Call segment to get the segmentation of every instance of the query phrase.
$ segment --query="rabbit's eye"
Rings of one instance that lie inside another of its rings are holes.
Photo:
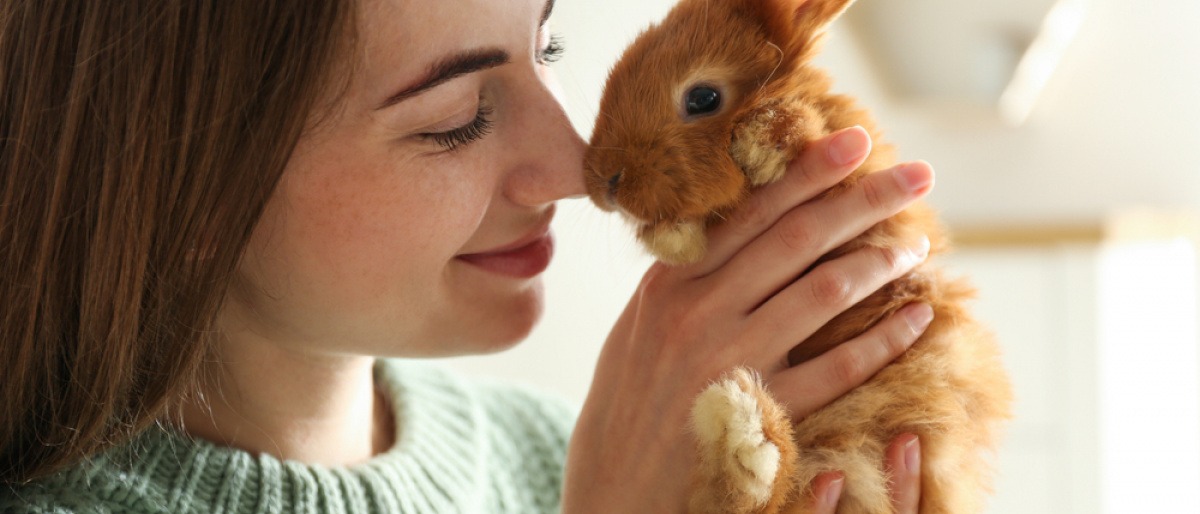
[[[690,116],[708,114],[714,112],[720,107],[721,101],[720,93],[714,88],[707,86],[696,86],[688,91],[685,99],[686,113]]]

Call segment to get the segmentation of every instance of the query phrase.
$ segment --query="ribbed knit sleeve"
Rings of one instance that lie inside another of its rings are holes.
[[[523,388],[470,380],[433,367],[389,359],[376,365],[376,376],[389,395],[397,421],[397,441],[393,448],[360,465],[334,468],[279,460],[189,438],[158,426],[130,442],[47,479],[16,490],[0,492],[0,512],[55,513],[166,513],[243,514],[288,513],[313,514],[558,512],[567,443],[576,412],[564,402]]]

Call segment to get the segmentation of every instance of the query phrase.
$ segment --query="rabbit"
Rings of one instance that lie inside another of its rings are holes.
[[[857,335],[912,301],[929,303],[935,319],[909,351],[859,387],[816,413],[792,421],[751,370],[736,367],[693,400],[692,425],[699,452],[690,505],[692,513],[806,513],[813,478],[826,471],[844,471],[845,480],[838,513],[892,513],[883,453],[889,441],[905,432],[919,435],[922,449],[921,512],[927,514],[980,513],[991,489],[992,460],[1012,405],[1011,384],[1000,362],[999,347],[991,333],[971,316],[966,306],[974,291],[964,280],[946,278],[933,257],[948,250],[948,242],[931,208],[918,202],[822,258],[827,260],[867,246],[886,247],[917,233],[929,236],[930,259],[829,322],[789,353],[790,363],[804,362]],[[808,142],[856,124],[865,128],[876,142],[881,138],[870,115],[847,96],[832,94],[829,76],[810,65],[828,27],[854,0],[681,0],[660,23],[647,28],[626,50],[610,72],[584,162],[589,198],[603,210],[618,211],[636,226],[637,238],[664,264],[687,264],[705,255],[706,230],[744,202],[752,188],[776,181]],[[860,167],[824,195],[837,195],[868,174],[894,165],[893,148],[877,144]]]

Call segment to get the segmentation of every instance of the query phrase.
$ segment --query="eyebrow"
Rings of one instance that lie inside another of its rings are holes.
[[[541,27],[545,25],[549,18],[554,8],[555,0],[547,0],[542,12],[539,22],[538,26]]]
[[[511,60],[508,53],[500,49],[479,49],[456,54],[436,61],[428,70],[424,76],[413,84],[390,96],[375,109],[382,110],[460,76],[496,67],[507,63]],[[539,22],[538,27],[544,26],[548,20],[554,8],[555,0],[548,0],[543,8]]]
[[[508,63],[510,59],[509,54],[503,50],[497,49],[480,49],[457,54],[436,61],[421,79],[388,97],[376,110],[386,108],[457,77],[467,74],[492,68]]]

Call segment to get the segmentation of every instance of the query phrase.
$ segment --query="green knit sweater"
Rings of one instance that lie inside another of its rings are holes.
[[[567,441],[576,414],[563,403],[523,389],[469,380],[432,367],[383,359],[376,367],[377,377],[386,385],[397,420],[397,442],[391,450],[359,465],[334,468],[277,459],[191,439],[161,428],[151,429],[132,442],[109,451],[54,476],[16,490],[0,490],[0,512],[69,513],[427,513],[558,512]]]

